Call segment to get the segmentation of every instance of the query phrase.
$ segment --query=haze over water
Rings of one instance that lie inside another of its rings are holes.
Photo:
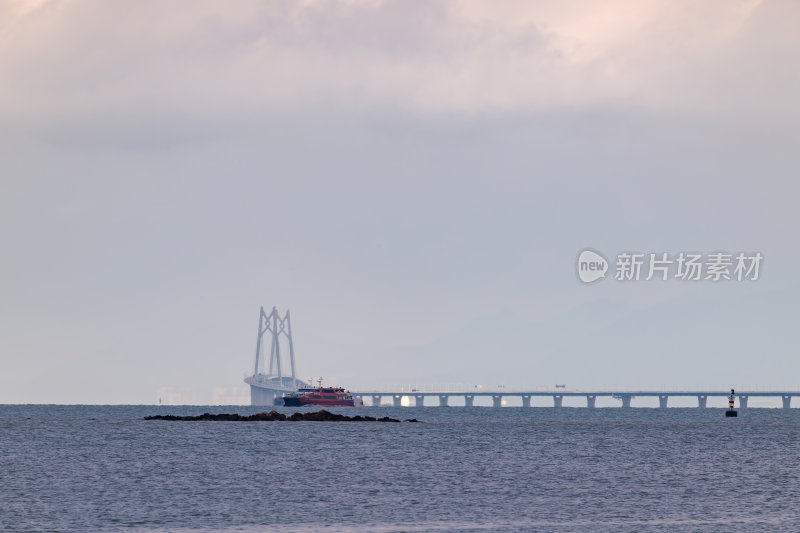
[[[252,371],[259,306],[291,311],[299,378],[320,377],[355,391],[392,383],[448,383],[525,388],[563,383],[575,388],[800,389],[796,330],[800,220],[797,210],[800,132],[800,4],[791,0],[627,1],[623,0],[558,2],[407,0],[276,2],[190,2],[71,0],[5,0],[0,12],[0,403],[235,404],[250,400],[242,375]],[[758,281],[697,281],[667,280],[616,281],[614,263],[620,252],[677,256],[683,252],[764,255]],[[584,286],[577,278],[576,257],[589,247],[610,261],[606,279]]]
[[[800,527],[796,496],[800,491],[800,476],[794,466],[800,453],[800,411],[758,408],[742,411],[737,419],[724,419],[722,409],[671,409],[433,408],[357,408],[340,412],[420,419],[423,423],[236,423],[143,421],[147,414],[253,413],[264,409],[255,407],[59,406],[0,406],[0,530],[5,531],[378,531],[665,531],[797,531]]]

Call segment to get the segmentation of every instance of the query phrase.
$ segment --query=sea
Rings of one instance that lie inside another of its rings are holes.
[[[144,420],[145,416],[158,414],[197,415],[205,412],[253,414],[265,408],[234,406],[138,406],[0,405],[0,531],[183,532],[383,532],[540,532],[800,532],[800,409],[745,409],[735,418],[725,418],[723,409],[452,407],[370,407],[330,409],[341,413],[420,420],[416,423],[338,422],[199,422]],[[279,408],[288,414],[304,409]]]

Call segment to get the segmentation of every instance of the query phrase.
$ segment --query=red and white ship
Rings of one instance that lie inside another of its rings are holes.
[[[356,398],[343,388],[339,387],[323,387],[320,380],[318,387],[310,387],[300,388],[295,392],[287,394],[283,396],[283,406],[306,406],[310,405],[327,406],[362,406],[363,402],[360,398]]]

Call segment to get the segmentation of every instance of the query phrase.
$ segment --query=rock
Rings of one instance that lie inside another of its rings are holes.
[[[287,419],[286,415],[273,410],[272,411],[259,413],[247,417],[248,421],[283,421]]]
[[[189,421],[242,421],[246,422],[259,421],[309,421],[342,422],[352,421],[359,422],[400,422],[400,420],[385,417],[378,419],[368,416],[357,415],[353,417],[329,412],[323,409],[319,411],[304,413],[296,412],[289,416],[274,410],[267,412],[262,412],[247,416],[227,413],[215,414],[207,413],[197,416],[158,415],[146,416],[144,420]],[[408,422],[418,422],[415,418]]]

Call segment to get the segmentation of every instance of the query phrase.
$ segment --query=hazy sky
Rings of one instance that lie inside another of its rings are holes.
[[[800,5],[793,1],[485,2],[388,1],[298,2],[4,1],[0,12],[0,402],[121,403],[248,401],[243,374],[252,367],[259,305],[291,309],[300,376],[319,376],[355,389],[401,384],[464,383],[526,388],[564,382],[571,387],[800,387],[800,357],[797,337],[800,138]],[[575,258],[587,246],[612,256],[619,252],[761,252],[765,258],[758,282],[604,282],[585,287],[576,279]]]

